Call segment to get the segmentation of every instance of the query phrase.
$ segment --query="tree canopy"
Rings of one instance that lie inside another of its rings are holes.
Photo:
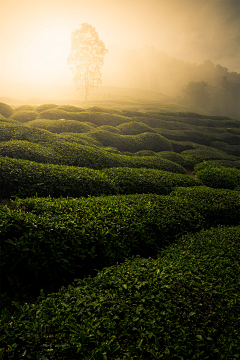
[[[101,78],[101,74],[100,70],[104,62],[104,57],[108,52],[103,41],[99,39],[99,36],[96,30],[93,26],[86,23],[82,23],[80,28],[73,31],[71,37],[71,46],[70,53],[67,60],[70,69],[73,73],[74,76],[73,79],[75,83],[76,89],[78,91],[85,94],[85,101],[87,101],[88,96],[91,91],[98,88],[102,84]]]

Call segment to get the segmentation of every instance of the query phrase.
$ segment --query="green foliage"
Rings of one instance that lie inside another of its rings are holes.
[[[41,145],[22,140],[10,140],[12,141],[0,142],[0,152],[1,158],[6,157],[18,159],[23,159],[33,161],[40,163],[53,163],[57,164],[60,160],[55,152]],[[6,184],[8,181],[6,178]],[[31,168],[31,164],[29,167]],[[11,180],[9,177],[9,181]],[[27,192],[27,187],[26,190]]]
[[[58,106],[57,109],[59,110],[63,110],[69,112],[80,112],[85,110],[82,108],[71,105],[60,105],[62,106]]]
[[[93,129],[94,128],[90,125],[86,123],[81,122],[74,120],[64,120],[66,119],[58,120],[37,119],[28,123],[29,126],[33,127],[47,130],[53,133],[58,133],[67,132],[78,133],[87,132]]]
[[[157,153],[151,150],[141,150],[135,153],[134,152],[134,156],[157,156]],[[131,154],[130,152],[129,154]]]
[[[48,119],[53,120],[66,119],[71,120],[73,119],[72,115],[68,112],[67,111],[61,110],[56,107],[48,109],[41,111],[38,115],[38,119]]]
[[[184,236],[167,249],[157,259],[137,257],[127,260],[122,264],[103,269],[93,278],[89,277],[82,280],[77,280],[66,288],[62,287],[58,292],[46,295],[42,292],[37,303],[20,306],[15,303],[18,308],[13,317],[7,310],[3,314],[1,325],[2,353],[3,359],[13,359],[20,358],[22,354],[35,358],[62,359],[176,359],[237,359],[240,352],[239,335],[239,319],[240,305],[239,288],[240,226],[204,230],[197,234]],[[50,250],[47,258],[54,258],[54,253]],[[25,250],[26,255],[31,250]]]
[[[45,130],[32,128],[28,126],[11,123],[0,123],[0,141],[21,140],[25,140],[31,142],[40,144],[44,144],[53,142],[56,138],[56,135],[53,134]]]
[[[19,111],[36,111],[37,106],[25,105],[21,105],[19,106],[14,108],[14,112]]]
[[[215,188],[232,189],[232,190],[240,186],[240,170],[235,168],[227,168],[213,162],[204,162],[195,166],[195,171],[197,175],[197,178],[201,180],[204,185]]]
[[[117,127],[122,135],[135,135],[148,132],[154,132],[156,131],[147,125],[141,122],[138,122],[134,121],[132,122],[124,123],[120,125]]]
[[[194,149],[186,150],[185,150],[180,154],[185,155],[189,155],[195,158],[196,158],[197,161],[200,162],[204,160],[234,160],[236,159],[232,156],[228,155],[223,151],[210,147],[204,146],[200,146]]]
[[[58,107],[58,105],[56,104],[43,104],[41,105],[37,107],[36,106],[36,110],[39,114],[40,113],[46,110],[52,109]]]
[[[151,150],[156,152],[161,151],[172,151],[172,146],[170,142],[165,138],[159,134],[153,133],[143,133],[136,135],[122,135],[118,134],[105,130],[101,130],[95,129],[89,134],[102,143],[103,146],[110,146],[115,147],[119,150],[122,151],[137,152],[141,150]]]
[[[86,109],[88,111],[97,112],[101,112],[113,114],[123,115],[122,111],[121,111],[114,109],[104,107],[100,106],[92,106]]]
[[[15,209],[10,209],[5,206],[0,207],[2,223],[1,232],[2,250],[1,272],[4,289],[18,292],[37,289],[55,284],[65,284],[74,277],[82,277],[106,266],[112,265],[134,255],[146,256],[155,256],[165,246],[173,243],[175,237],[185,233],[198,231],[203,228],[220,225],[239,225],[240,213],[240,193],[232,191],[195,187],[193,188],[182,188],[173,195],[168,197],[153,194],[143,195],[125,195],[102,197],[90,197],[86,199],[66,199],[36,198],[16,201]]]
[[[53,197],[65,196],[78,197],[92,195],[97,196],[104,194],[123,194],[146,193],[167,194],[176,186],[196,186],[202,183],[186,175],[157,170],[141,168],[119,168],[105,169],[101,171],[79,167],[75,167],[45,164],[51,161],[54,164],[61,161],[54,152],[37,144],[32,144],[25,141],[11,141],[0,146],[0,153],[7,157],[0,157],[0,167],[1,171],[0,180],[0,198],[9,198],[13,196],[25,197],[32,196],[36,194],[45,197],[49,195]],[[22,160],[16,160],[19,156],[32,161]]]
[[[18,122],[25,123],[36,119],[38,115],[38,112],[33,110],[17,110],[19,111],[15,111],[11,116],[11,118],[18,121]]]
[[[0,102],[0,114],[4,116],[5,118],[9,118],[14,112],[14,111],[8,104]]]
[[[98,125],[97,130],[104,130],[115,133],[120,133],[119,129],[113,126],[107,125],[101,125],[103,126],[99,126]]]

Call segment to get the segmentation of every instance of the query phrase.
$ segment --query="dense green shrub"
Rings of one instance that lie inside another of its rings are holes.
[[[165,138],[159,134],[153,133],[143,133],[136,135],[122,135],[113,133],[109,131],[94,129],[90,135],[102,143],[103,146],[110,146],[115,147],[119,150],[122,151],[137,152],[141,150],[151,150],[156,152],[161,151],[173,151],[172,146],[170,142]]]
[[[135,153],[134,152],[134,156],[157,156],[157,153],[151,150],[141,150]],[[131,153],[128,154],[132,155]]]
[[[132,194],[136,193],[143,194],[152,193],[161,195],[170,193],[173,187],[180,186],[198,186],[202,184],[202,183],[198,181],[187,175],[181,174],[176,174],[164,171],[158,170],[148,169],[142,168],[138,169],[134,168],[126,168],[115,168],[105,169],[101,171],[109,180],[114,186],[119,194]]]
[[[4,122],[8,120],[0,113],[0,121],[4,121]]]
[[[64,120],[66,119],[58,120],[37,119],[28,123],[29,126],[47,130],[53,133],[58,133],[67,132],[78,133],[87,132],[93,129],[93,127],[87,123],[85,122],[81,122],[74,120]]]
[[[0,102],[0,114],[4,116],[5,118],[9,118],[14,112],[14,111],[8,104]]]
[[[37,144],[32,144],[25,141],[13,141],[0,146],[0,154],[6,157],[0,156],[0,198],[9,198],[16,195],[20,197],[34,196],[36,193],[40,196],[47,196],[49,195],[53,197],[66,196],[78,197],[92,195],[97,196],[103,194],[121,194],[148,193],[165,194],[169,193],[174,186],[192,186],[201,184],[202,183],[186,175],[158,170],[142,168],[119,168],[103,169],[102,171],[77,167],[43,164],[48,163],[56,164],[61,162],[57,154],[44,147]],[[31,161],[17,159],[22,157]],[[98,179],[102,179],[99,186],[96,182],[101,181]]]
[[[165,159],[169,160],[178,164],[184,167],[186,166],[186,162],[184,157],[181,155],[177,153],[170,151],[161,151],[163,152],[159,152],[158,155],[159,156]]]
[[[69,142],[74,142],[81,145],[84,145],[96,147],[102,147],[102,144],[98,141],[85,133],[72,133],[64,132],[59,135],[59,138]]]
[[[37,106],[25,105],[21,105],[19,106],[14,108],[14,112],[19,111],[36,111]]]
[[[57,153],[41,145],[22,140],[12,140],[5,142],[0,142],[0,155],[3,157],[8,157],[18,159],[23,159],[33,161],[40,163],[50,163],[57,164],[60,160]],[[27,187],[26,190],[27,192]]]
[[[229,155],[222,151],[215,148],[204,146],[200,146],[197,148],[188,150],[184,150],[181,154],[182,155],[189,155],[195,158],[199,161],[208,160],[235,160],[235,158],[233,156]]]
[[[184,152],[182,151],[194,149],[197,147],[199,147],[199,144],[195,144],[192,142],[178,141],[170,140],[171,143],[173,147],[174,152],[179,153]]]
[[[62,287],[58,292],[47,295],[41,294],[37,303],[22,305],[13,316],[7,310],[3,314],[1,325],[3,359],[13,359],[20,358],[22,354],[29,355],[34,358],[43,357],[50,359],[147,359],[223,359],[236,360],[240,352],[239,335],[239,314],[240,310],[239,283],[240,227],[237,227],[222,227],[203,231],[197,234],[183,237],[170,247],[157,259],[145,259],[138,257],[127,260],[122,264],[103,269],[93,278],[78,280],[67,288]]]
[[[52,108],[42,111],[38,114],[38,119],[44,119],[55,120],[64,119],[69,120],[73,120],[72,114],[68,112],[54,107],[55,108]]]
[[[204,162],[196,165],[194,169],[197,175],[197,178],[201,180],[204,185],[215,188],[231,189],[235,189],[235,188],[240,186],[240,170],[235,168],[227,168],[213,162],[207,161],[209,162]]]
[[[35,143],[42,144],[51,143],[56,139],[56,135],[52,134],[52,133],[42,129],[37,129],[29,127],[30,126],[16,124],[12,123],[0,123],[0,141],[20,140],[24,140],[29,141]]]
[[[101,112],[113,114],[123,115],[123,112],[122,111],[110,108],[108,108],[100,106],[94,106],[87,108],[86,111],[99,112]]]
[[[238,145],[230,145],[221,141],[215,141],[210,144],[212,148],[213,147],[223,151],[228,154],[231,155],[236,156],[240,156],[240,140]]]
[[[18,110],[20,111],[15,111],[11,116],[11,118],[18,121],[18,122],[25,123],[36,119],[38,115],[38,112],[33,110]]]
[[[134,121],[132,122],[124,123],[120,125],[117,127],[122,135],[135,135],[147,132],[155,132],[155,130],[143,123]]]
[[[100,130],[104,130],[115,133],[119,134],[120,132],[118,128],[113,126],[107,125],[101,125],[103,126],[99,126],[95,129]]]
[[[59,110],[63,110],[69,112],[80,112],[85,110],[82,108],[71,105],[60,105],[62,106],[58,106],[57,109]]]
[[[39,113],[44,111],[47,110],[52,109],[58,107],[58,105],[56,104],[43,104],[41,105],[37,107],[36,106],[36,111]]]
[[[202,228],[220,225],[235,225],[240,223],[240,193],[232,191],[195,187],[193,188],[182,188],[171,196],[164,196],[152,194],[144,195],[123,195],[103,197],[90,197],[86,199],[72,199],[30,198],[17,201],[17,208],[12,210],[4,206],[0,207],[2,223],[0,230],[1,234],[2,248],[1,275],[4,289],[12,290],[17,292],[26,291],[28,286],[32,291],[51,284],[65,284],[73,278],[85,276],[94,270],[109,266],[137,254],[144,257],[156,255],[162,247],[170,244],[174,241],[175,237],[185,233],[198,231]]]

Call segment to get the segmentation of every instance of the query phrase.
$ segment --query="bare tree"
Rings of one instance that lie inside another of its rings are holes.
[[[98,33],[94,27],[86,23],[82,23],[80,28],[73,31],[71,37],[71,46],[70,53],[67,60],[68,65],[74,76],[73,79],[75,83],[76,89],[78,91],[85,94],[85,101],[87,101],[89,93],[94,90],[98,88],[102,84],[101,78],[101,74],[100,70],[104,62],[104,57],[108,52],[103,41],[99,39]]]

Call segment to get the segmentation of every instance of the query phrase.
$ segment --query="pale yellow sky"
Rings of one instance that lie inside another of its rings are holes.
[[[0,96],[4,96],[4,86],[14,83],[63,84],[70,84],[72,75],[68,69],[66,59],[69,53],[71,32],[85,21],[95,27],[107,48],[115,44],[123,48],[137,48],[147,45],[154,46],[157,51],[163,51],[172,57],[195,63],[201,63],[208,60],[226,67],[231,71],[240,72],[240,0],[228,0],[83,0],[0,0]],[[109,68],[115,66],[105,59]],[[105,67],[104,72],[108,72]]]

